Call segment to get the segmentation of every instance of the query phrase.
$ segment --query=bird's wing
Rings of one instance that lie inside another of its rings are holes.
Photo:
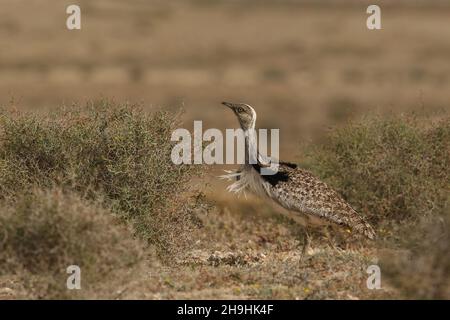
[[[262,176],[270,185],[269,189],[272,196],[278,203],[287,209],[304,213],[314,216],[329,222],[348,227],[372,239],[375,238],[375,233],[372,227],[335,191],[325,183],[320,180],[307,171],[289,163],[280,163],[278,174],[272,175]]]

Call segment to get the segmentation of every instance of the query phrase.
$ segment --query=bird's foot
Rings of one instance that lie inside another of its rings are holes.
[[[305,258],[309,255],[310,255],[311,248],[310,247],[310,237],[309,233],[305,230],[303,242],[302,250],[301,250],[299,262],[303,262]]]

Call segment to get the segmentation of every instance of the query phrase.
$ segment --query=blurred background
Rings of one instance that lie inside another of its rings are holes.
[[[272,1],[193,0],[189,1],[107,0],[88,1],[20,0],[0,0],[0,105],[28,108],[49,108],[103,98],[113,99],[118,102],[142,102],[146,107],[183,108],[186,127],[190,128],[194,119],[204,121],[204,127],[232,127],[237,124],[231,113],[221,109],[219,103],[224,100],[245,102],[255,106],[258,112],[258,127],[280,128],[281,158],[292,157],[291,149],[299,144],[322,138],[330,127],[371,112],[402,112],[406,110],[427,111],[445,109],[450,99],[450,67],[448,60],[450,53],[450,3],[444,1],[381,1],[382,30],[367,30],[366,25],[368,1],[304,1],[300,0]],[[77,3],[81,8],[82,29],[70,31],[66,29],[66,7]]]

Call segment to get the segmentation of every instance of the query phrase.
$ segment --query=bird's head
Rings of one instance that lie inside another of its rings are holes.
[[[236,103],[222,102],[222,104],[228,107],[234,112],[238,119],[242,129],[245,131],[245,130],[252,129],[255,127],[256,116],[256,112],[255,111],[250,105],[242,103]]]

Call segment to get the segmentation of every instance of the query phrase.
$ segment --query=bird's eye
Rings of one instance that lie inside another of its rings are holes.
[[[237,110],[238,113],[240,113],[244,112],[244,109],[242,107],[238,107]]]

